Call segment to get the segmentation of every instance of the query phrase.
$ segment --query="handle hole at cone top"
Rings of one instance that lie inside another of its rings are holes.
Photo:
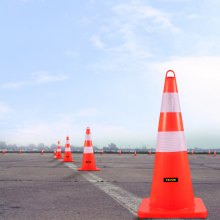
[[[166,73],[166,77],[175,77],[175,72],[172,70],[168,70]]]

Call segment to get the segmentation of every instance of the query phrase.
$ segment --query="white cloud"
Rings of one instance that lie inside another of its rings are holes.
[[[51,121],[47,120],[42,120],[38,119],[32,121],[21,123],[17,127],[10,135],[9,139],[11,143],[21,144],[24,145],[32,143],[37,144],[42,142],[48,145],[52,143],[57,143],[57,140],[61,140],[61,144],[64,145],[65,143],[65,138],[68,134],[70,137],[70,141],[72,145],[83,146],[85,135],[85,130],[88,125],[91,129],[93,144],[100,147],[105,146],[112,142],[116,143],[119,147],[138,146],[143,146],[139,143],[145,143],[145,131],[143,137],[141,133],[137,135],[132,126],[127,126],[113,123],[111,124],[105,122],[105,120],[102,121],[96,120],[101,114],[98,109],[92,108],[88,108],[86,109],[81,109],[80,111],[58,115],[56,120]]]
[[[0,102],[0,119],[3,119],[8,116],[8,113],[9,115],[12,111],[11,106],[10,108],[7,104]]]
[[[95,108],[86,108],[88,109],[83,109],[80,111],[74,114],[75,117],[85,117],[96,116],[100,115],[100,112]]]
[[[152,55],[150,51],[151,49],[150,42],[148,42],[144,36],[148,36],[149,32],[165,31],[169,30],[174,33],[180,32],[181,30],[173,24],[171,19],[171,15],[160,10],[152,7],[140,1],[132,1],[126,4],[120,4],[114,7],[113,9],[115,16],[111,19],[108,33],[110,33],[111,38],[114,37],[123,40],[120,46],[117,47],[117,49],[123,51],[124,54],[128,54],[129,52],[138,59],[145,59],[151,57]]]
[[[21,2],[26,3],[32,2],[34,0],[20,0]]]
[[[30,82],[26,81],[17,81],[19,82],[14,82],[4,83],[0,85],[0,88],[11,89],[16,89],[21,88],[30,84]]]
[[[48,73],[48,72],[43,71],[41,72],[37,72],[33,74],[34,76],[33,83],[35,82],[36,84],[40,84],[54,82],[63,81],[69,78],[65,75],[53,75]]]
[[[73,118],[69,118],[67,117],[65,118],[57,118],[56,120],[52,121],[43,120],[39,119],[34,121],[25,121],[24,123],[20,123],[19,125],[20,126],[15,129],[14,133],[10,133],[10,137],[8,139],[13,143],[24,145],[26,145],[32,143],[37,144],[41,142],[42,142],[49,145],[53,143],[57,143],[57,140],[61,140],[62,145],[63,144],[66,136],[69,135],[71,138],[76,136],[74,126],[75,128],[75,122]],[[74,140],[74,143],[72,141],[70,142],[74,144],[75,144],[76,140]]]
[[[151,36],[152,32],[160,33],[160,35],[164,32],[172,32],[173,35],[182,31],[172,23],[172,15],[159,9],[150,6],[148,2],[138,1],[129,1],[128,3],[118,4],[112,7],[112,16],[105,19],[100,27],[96,32],[91,39],[96,48],[104,50],[108,56],[107,61],[104,56],[103,59],[93,64],[95,71],[102,72],[109,69],[113,72],[119,72],[121,73],[131,71],[141,72],[139,71],[147,60],[154,57],[155,46],[154,46],[156,38],[151,40]]]
[[[69,78],[65,75],[59,75],[51,74],[45,71],[40,71],[32,74],[30,79],[25,81],[10,82],[1,84],[0,87],[0,88],[9,89],[17,89],[22,88],[28,86],[44,84],[49,83],[63,81]]]
[[[84,133],[85,128],[91,124],[90,118],[94,118],[99,116],[100,112],[96,109],[91,107],[91,108],[82,109],[78,111],[71,113],[63,113],[57,116],[56,120],[51,121],[51,120],[34,119],[31,121],[26,121],[17,125],[13,134],[11,133],[9,138],[12,143],[21,144],[28,144],[33,143],[37,144],[41,142],[47,144],[56,143],[58,139],[62,140],[62,144],[65,142],[65,138],[68,134],[71,139],[71,143],[74,145],[83,145]]]
[[[29,3],[36,2],[40,2],[44,3],[46,1],[44,0],[16,0],[21,2],[24,3]]]
[[[69,49],[68,49],[64,52],[65,54],[66,55],[71,57],[75,57],[79,56],[79,52],[75,50]]]
[[[197,14],[190,14],[185,17],[190,20],[198,19],[199,17],[199,15]]]
[[[94,0],[89,0],[90,5],[91,4],[95,4],[96,1]]]
[[[104,43],[103,43],[98,35],[92,35],[90,39],[93,44],[96,48],[101,50],[104,49]]]
[[[175,26],[172,22],[169,14],[145,4],[139,1],[132,1],[126,4],[121,4],[115,7],[114,9],[118,16],[120,17],[121,21],[128,22],[131,24],[136,25],[140,25],[140,23],[145,22],[147,26],[146,22],[150,22],[149,21],[154,23],[155,30],[163,28],[163,29],[167,29],[167,28],[174,32],[177,32],[181,30]]]
[[[122,147],[129,146],[137,146],[141,142],[146,143],[144,138],[137,135],[130,128],[120,125],[113,125],[102,123],[96,123],[98,122],[90,123],[85,123],[87,122],[80,123],[71,117],[66,116],[64,120],[59,119],[59,120],[52,122],[39,122],[27,123],[19,126],[19,127],[9,138],[12,143],[20,144],[24,145],[32,143],[37,144],[42,142],[48,145],[58,142],[56,141],[60,139],[63,146],[65,143],[65,138],[67,135],[70,136],[70,141],[72,145],[83,146],[85,135],[85,130],[88,125],[91,129],[93,144],[97,146],[106,146],[110,143],[113,142]]]

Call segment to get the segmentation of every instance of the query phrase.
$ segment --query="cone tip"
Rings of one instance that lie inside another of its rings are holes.
[[[175,77],[175,72],[172,70],[168,70],[166,73],[166,77]]]
[[[165,79],[164,88],[163,92],[166,93],[178,93],[178,87],[177,89],[176,79],[175,72],[172,70],[168,70],[166,73]]]

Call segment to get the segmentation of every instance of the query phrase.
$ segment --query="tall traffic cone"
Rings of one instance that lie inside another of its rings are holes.
[[[82,161],[82,167],[77,170],[82,171],[99,171],[100,169],[96,167],[96,163],[94,155],[93,147],[92,143],[91,136],[90,128],[88,126],[86,129],[86,133],[84,145],[84,149]]]
[[[194,198],[193,188],[191,178],[184,134],[184,131],[179,101],[175,73],[170,70],[166,72],[164,91],[162,102],[158,131],[156,152],[154,166],[154,171],[151,191],[150,198],[143,199],[138,211],[138,217],[141,218],[207,218],[208,213],[204,204],[200,198]],[[172,76],[168,76],[169,71],[173,73]]]
[[[58,141],[57,151],[56,155],[56,159],[62,159],[62,154],[61,150],[60,141]]]
[[[210,157],[211,152],[209,149],[208,154]]]
[[[41,153],[42,156],[44,154],[44,150],[42,148]]]
[[[66,137],[66,142],[64,156],[63,162],[74,162],[72,158],[71,148],[70,145],[69,140],[69,136]]]
[[[134,156],[137,156],[136,149],[134,152]]]
[[[6,149],[3,149],[2,152],[3,155],[7,154],[6,153]]]

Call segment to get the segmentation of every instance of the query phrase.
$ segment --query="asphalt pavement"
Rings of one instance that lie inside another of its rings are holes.
[[[49,219],[60,220],[88,220],[92,219],[101,220],[132,220],[137,219],[136,215],[136,211],[142,198],[149,197],[151,185],[154,157],[154,155],[138,155],[135,157],[131,154],[122,154],[121,156],[114,154],[95,155],[97,166],[102,170],[98,172],[78,172],[76,168],[81,166],[81,162],[82,154],[73,154],[74,163],[66,164],[59,160],[54,159],[52,154],[14,154],[7,153],[6,155],[0,155],[0,219],[5,220],[45,220]],[[220,156],[215,157],[206,155],[189,155],[189,158],[195,196],[202,198],[209,212],[208,220],[215,220],[220,219]]]

